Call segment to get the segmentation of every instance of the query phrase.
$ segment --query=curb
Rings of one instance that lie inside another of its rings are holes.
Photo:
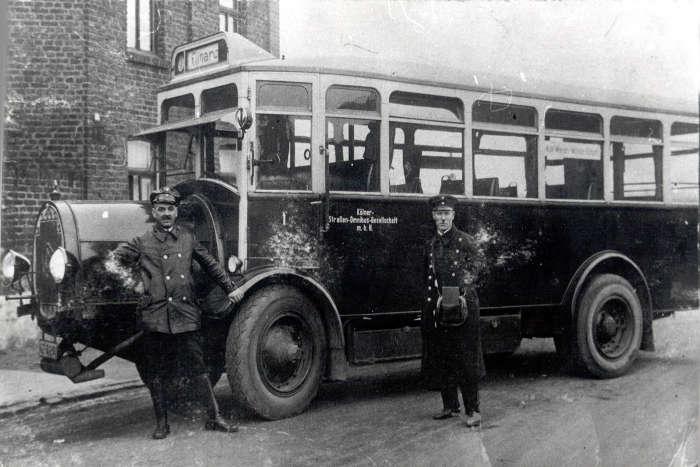
[[[112,383],[85,393],[76,392],[64,394],[59,394],[48,397],[41,397],[36,400],[21,401],[5,405],[0,405],[0,420],[14,416],[42,406],[52,406],[96,398],[124,390],[139,388],[144,386],[143,382],[139,379],[134,379],[121,382]]]

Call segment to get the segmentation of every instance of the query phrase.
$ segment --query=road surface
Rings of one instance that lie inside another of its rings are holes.
[[[643,352],[629,374],[613,380],[585,379],[560,372],[550,339],[525,340],[517,354],[503,361],[490,362],[481,392],[483,423],[482,429],[467,429],[461,420],[435,421],[430,416],[441,408],[439,394],[420,389],[415,372],[406,371],[349,382],[326,384],[308,411],[294,418],[270,422],[243,415],[232,405],[224,378],[216,388],[224,413],[240,422],[241,430],[235,434],[204,432],[199,408],[183,406],[171,418],[172,435],[161,442],[149,439],[154,420],[146,389],[132,389],[91,400],[41,407],[0,420],[0,465],[167,465],[171,466],[384,465],[603,466],[672,466],[696,465],[697,442],[695,437],[700,389],[700,311],[678,313],[655,323],[657,352]]]

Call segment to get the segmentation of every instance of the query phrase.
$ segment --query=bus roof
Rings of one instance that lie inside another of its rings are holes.
[[[673,98],[656,95],[637,94],[616,89],[583,87],[554,81],[538,80],[523,76],[506,76],[485,72],[469,71],[432,63],[403,61],[376,56],[342,55],[315,57],[276,58],[238,34],[227,34],[227,39],[234,50],[241,50],[244,46],[248,52],[245,57],[229,57],[229,66],[207,76],[217,76],[237,71],[284,71],[305,72],[384,79],[394,81],[468,90],[503,97],[492,97],[499,100],[506,99],[510,96],[537,98],[547,100],[637,110],[670,113],[698,117],[698,90],[690,90],[681,98]],[[171,89],[193,81],[189,79],[167,85],[162,89]],[[250,53],[251,48],[259,48],[259,54]],[[198,81],[205,78],[200,75],[194,78]]]

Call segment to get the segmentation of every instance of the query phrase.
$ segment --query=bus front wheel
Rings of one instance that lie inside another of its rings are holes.
[[[626,279],[614,274],[601,274],[592,278],[578,303],[575,324],[574,341],[572,347],[575,365],[593,375],[602,378],[611,378],[625,373],[636,358],[640,347],[642,332],[642,308],[634,289]]]
[[[244,302],[230,327],[226,347],[226,371],[234,398],[247,409],[266,419],[274,420],[292,416],[305,410],[318,391],[323,370],[326,345],[325,331],[318,311],[312,302],[297,289],[286,285],[273,285],[262,288]]]

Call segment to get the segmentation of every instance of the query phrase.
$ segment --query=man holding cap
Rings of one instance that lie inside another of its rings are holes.
[[[440,420],[458,416],[460,411],[457,388],[459,388],[463,399],[467,426],[480,426],[481,416],[479,411],[478,382],[484,371],[480,334],[479,306],[475,283],[479,251],[472,237],[453,226],[457,198],[447,195],[439,195],[429,199],[437,234],[428,243],[426,257],[426,299],[422,312],[422,326],[424,347],[422,365],[422,374],[430,388],[440,388],[444,410],[433,417]]]
[[[167,420],[167,401],[162,380],[174,375],[177,366],[181,367],[196,386],[204,404],[208,407],[208,418],[205,429],[229,432],[236,431],[237,427],[229,425],[221,416],[204,362],[200,330],[201,324],[201,311],[195,302],[193,294],[192,261],[197,261],[203,270],[226,291],[231,302],[239,303],[243,296],[216,260],[195,238],[191,229],[177,222],[180,196],[176,190],[166,187],[151,193],[152,215],[155,221],[153,228],[130,242],[119,245],[114,252],[115,258],[126,265],[133,265],[139,269],[144,288],[138,306],[144,331],[142,360],[138,363],[150,392],[156,417],[156,426],[152,438],[163,439],[171,432]]]

